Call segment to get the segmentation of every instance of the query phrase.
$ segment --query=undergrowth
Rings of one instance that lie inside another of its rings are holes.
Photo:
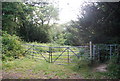
[[[7,61],[13,60],[17,58],[19,58],[23,56],[24,49],[23,49],[21,40],[18,36],[14,35],[7,34],[7,32],[3,32],[2,37],[2,60]]]

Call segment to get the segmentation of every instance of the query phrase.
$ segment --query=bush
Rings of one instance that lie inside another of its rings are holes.
[[[60,45],[65,45],[65,41],[67,40],[65,36],[67,35],[64,33],[58,33],[54,36],[53,37],[53,43],[56,43]]]
[[[76,63],[76,66],[74,66],[78,68],[79,71],[81,67],[82,68],[89,67],[91,64],[91,60],[89,56],[89,53],[83,51],[87,51],[84,49],[80,49],[80,52],[76,54],[78,55],[73,57],[72,61]]]
[[[107,68],[108,68],[108,76],[113,79],[120,79],[120,59],[119,61],[120,56],[114,56],[110,61]]]
[[[21,58],[19,57],[23,56],[23,51],[24,53],[23,49],[20,38],[15,35],[11,35],[6,33],[8,32],[3,32],[2,37],[2,60],[12,60],[16,58]]]

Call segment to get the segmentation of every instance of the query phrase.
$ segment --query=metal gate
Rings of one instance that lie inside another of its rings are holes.
[[[58,64],[74,64],[78,62],[80,60],[86,59],[89,60],[87,59],[98,61],[102,61],[104,62],[109,60],[114,56],[120,56],[120,45],[112,44],[104,44],[92,45],[91,41],[90,44],[91,45],[83,46],[65,46],[53,47],[45,46],[37,45],[27,44],[25,45],[27,50],[26,49],[27,54],[26,56],[30,58],[33,58],[41,60],[45,60],[46,62]]]
[[[43,46],[39,45],[25,44],[27,50],[26,51],[27,55],[26,56],[30,58],[33,58],[41,60],[45,60],[46,62],[58,64],[64,64],[62,65],[69,64],[73,64],[77,62],[77,60],[84,56],[85,57],[90,57],[89,50],[89,46],[70,46],[64,47],[66,46],[55,47]]]

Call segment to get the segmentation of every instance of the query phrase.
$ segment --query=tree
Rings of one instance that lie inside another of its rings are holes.
[[[21,6],[21,4],[17,2],[13,2],[15,3],[11,2],[11,3],[7,2],[3,2],[2,5],[2,26],[4,27],[2,27],[4,31],[8,31],[9,34],[15,34],[17,29],[19,25],[18,26],[18,21],[19,13],[23,12],[22,11],[20,4]]]
[[[34,19],[35,23],[43,26],[45,24],[48,26],[49,25],[51,20],[57,20],[58,18],[58,12],[56,8],[55,9],[52,5],[48,5],[50,6],[40,7],[37,6],[34,14],[36,17]],[[38,21],[39,21],[39,22],[38,23]]]
[[[69,41],[70,39],[73,43],[73,45],[79,45],[84,43],[88,43],[89,41],[93,41],[93,43],[120,43],[120,37],[119,39],[120,35],[120,26],[119,28],[120,24],[120,19],[119,12],[120,10],[119,3],[93,3],[89,4],[86,4],[86,5],[82,7],[82,15],[80,15],[78,16],[78,20],[76,21],[72,21],[70,25],[69,25],[67,29],[70,34],[71,32],[71,37],[69,37]]]
[[[53,23],[50,22],[53,21],[57,20],[58,12],[56,8],[51,5],[47,4],[48,3],[43,1],[45,5],[43,5],[41,6],[42,3],[38,2],[39,3],[29,2],[24,3],[14,2],[15,3],[11,2],[4,2],[2,7],[3,7],[2,11],[3,11],[2,15],[3,19],[2,17],[3,27],[3,31],[7,31],[10,35],[15,34],[19,36],[26,41],[33,41],[46,42],[50,42],[51,38],[50,40],[49,32],[50,28],[51,27]]]

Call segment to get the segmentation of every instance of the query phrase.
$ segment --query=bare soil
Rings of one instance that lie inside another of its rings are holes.
[[[107,70],[107,64],[101,64],[99,65],[92,70],[95,72],[106,72]]]

